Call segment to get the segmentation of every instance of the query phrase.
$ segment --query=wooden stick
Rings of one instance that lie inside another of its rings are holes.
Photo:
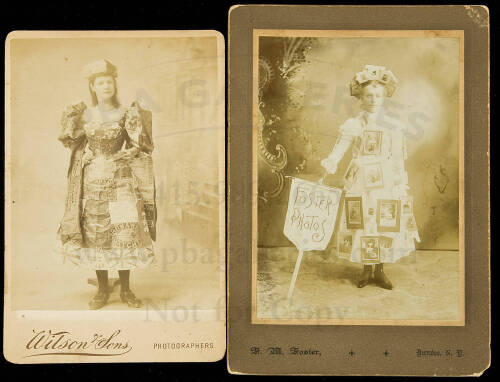
[[[291,301],[295,285],[303,255],[304,250],[299,250],[298,258],[297,259],[294,270],[293,274],[288,293],[287,298],[288,303],[289,307],[291,305]]]

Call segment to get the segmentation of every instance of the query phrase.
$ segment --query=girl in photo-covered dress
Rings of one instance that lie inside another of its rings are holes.
[[[413,213],[413,201],[409,192],[408,175],[405,169],[405,162],[407,155],[404,132],[407,130],[401,122],[386,115],[382,106],[386,97],[391,97],[396,88],[397,80],[391,71],[382,66],[366,65],[363,70],[357,73],[350,83],[350,94],[360,100],[362,111],[358,116],[348,119],[340,126],[338,139],[330,155],[321,162],[328,174],[336,174],[338,164],[348,149],[352,147],[352,158],[344,177],[344,187],[345,195],[337,235],[337,245],[341,242],[351,242],[351,246],[342,246],[339,256],[364,265],[357,284],[360,289],[372,282],[385,289],[392,289],[393,285],[384,271],[383,263],[393,263],[415,251],[415,241],[420,242],[419,236]]]

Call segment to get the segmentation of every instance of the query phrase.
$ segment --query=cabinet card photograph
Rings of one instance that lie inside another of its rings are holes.
[[[46,32],[16,31],[9,34],[6,41],[5,218],[6,240],[5,263],[4,354],[7,360],[17,363],[217,361],[225,354],[225,210],[224,41],[220,33],[213,31],[174,31]]]
[[[229,12],[228,125],[228,229],[228,370],[235,374],[284,375],[479,376],[489,367],[491,358],[489,178],[489,14],[486,6],[238,5]]]
[[[257,324],[386,325],[463,326],[464,322],[463,174],[463,89],[464,85],[463,52],[463,30],[390,31],[386,30],[268,30],[254,29],[253,132],[254,136],[253,173],[254,178],[252,322]],[[288,224],[293,185],[290,179],[310,182],[310,203],[315,203],[319,189],[343,191],[343,203],[339,200],[339,216],[318,216],[320,223],[336,226],[324,250],[303,250],[282,228]]]

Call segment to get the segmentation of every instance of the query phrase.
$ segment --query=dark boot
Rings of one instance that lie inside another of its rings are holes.
[[[142,301],[136,297],[132,291],[130,290],[129,286],[130,270],[122,270],[117,273],[119,273],[121,288],[120,297],[122,301],[130,307],[139,308],[142,306]]]
[[[383,271],[383,265],[381,262],[380,264],[376,264],[374,274],[374,281],[382,288],[391,290],[393,289],[393,285],[386,275]]]
[[[105,306],[109,298],[108,283],[108,270],[97,270],[96,272],[98,283],[98,292],[89,303],[89,308],[92,310],[96,310],[101,308]]]
[[[362,288],[366,286],[370,281],[372,277],[372,266],[370,265],[364,265],[363,270],[358,281],[358,288]]]

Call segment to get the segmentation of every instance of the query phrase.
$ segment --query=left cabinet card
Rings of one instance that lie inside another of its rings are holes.
[[[4,356],[9,362],[20,363],[218,361],[225,354],[225,229],[224,38],[217,31],[166,31],[50,32],[16,31],[8,35],[5,46],[6,68],[5,95],[5,251]]]

